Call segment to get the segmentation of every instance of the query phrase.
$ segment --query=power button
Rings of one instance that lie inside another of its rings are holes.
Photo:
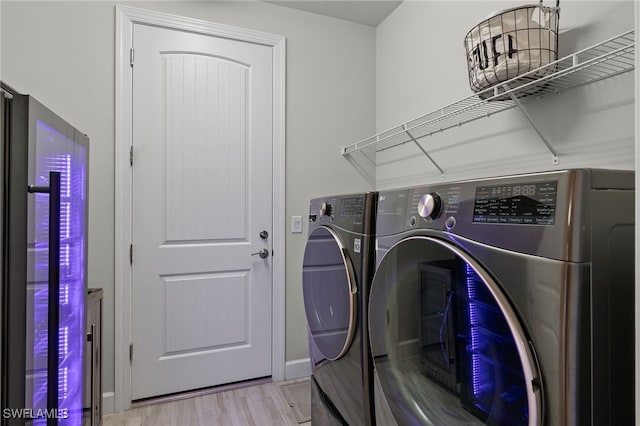
[[[455,217],[451,216],[446,219],[445,224],[446,229],[449,230],[453,229],[456,225],[456,221]]]

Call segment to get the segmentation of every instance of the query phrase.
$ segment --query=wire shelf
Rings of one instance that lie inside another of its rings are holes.
[[[375,147],[376,153],[408,143],[414,143],[433,163],[433,160],[419,142],[423,138],[516,107],[521,107],[524,103],[573,88],[632,71],[634,67],[635,36],[633,29],[622,34],[548,64],[488,89],[427,114],[342,148],[340,153],[345,156],[357,151]],[[546,140],[543,140],[548,147],[557,159],[557,154]],[[549,74],[539,78],[532,78],[533,75]]]

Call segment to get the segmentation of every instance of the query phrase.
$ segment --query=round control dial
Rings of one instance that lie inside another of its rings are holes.
[[[440,213],[442,204],[440,196],[436,193],[429,193],[421,196],[418,203],[418,214],[422,217],[426,219],[434,219],[438,217]]]
[[[326,216],[330,216],[332,213],[332,208],[331,204],[324,202],[323,202],[320,208],[319,215],[321,217]]]

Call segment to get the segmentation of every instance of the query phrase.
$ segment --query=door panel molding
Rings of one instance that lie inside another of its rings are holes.
[[[286,39],[282,36],[127,6],[116,5],[116,45],[115,142],[115,302],[115,412],[125,411],[131,404],[131,365],[129,361],[129,346],[131,339],[131,275],[129,247],[132,235],[132,170],[130,166],[130,148],[132,144],[132,72],[131,61],[135,59],[132,53],[134,24],[151,25],[264,45],[272,47],[273,69],[273,164],[273,236],[272,242],[275,255],[272,261],[273,298],[272,303],[272,377],[275,382],[285,380],[285,264],[284,260],[285,246],[285,61]]]

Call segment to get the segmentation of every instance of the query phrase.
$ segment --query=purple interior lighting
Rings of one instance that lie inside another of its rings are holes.
[[[473,396],[472,404],[489,418],[493,424],[508,424],[513,425],[528,424],[528,402],[526,398],[526,390],[525,381],[514,339],[502,310],[484,282],[470,265],[465,264],[465,281],[468,300],[468,313],[469,357],[471,373],[471,388]]]
[[[466,282],[469,304],[469,323],[471,343],[472,377],[472,386],[474,397],[479,398],[481,391],[481,368],[478,351],[480,343],[478,333],[476,326],[478,322],[478,316],[477,307],[474,302],[476,299],[476,293],[474,273],[475,273],[469,264],[465,264]]]
[[[49,171],[61,172],[60,251],[60,296],[59,357],[58,412],[60,425],[82,425],[83,356],[84,336],[84,303],[86,292],[85,226],[86,204],[86,149],[47,124],[37,120],[36,127],[36,180],[39,185],[48,185]],[[34,294],[34,359],[35,375],[33,393],[33,409],[46,409],[47,381],[47,281],[40,278],[38,287]],[[34,272],[36,277],[47,277],[48,224],[49,198],[47,194],[36,194],[35,231],[35,247],[37,253]],[[33,424],[46,424],[45,417],[34,420]]]

